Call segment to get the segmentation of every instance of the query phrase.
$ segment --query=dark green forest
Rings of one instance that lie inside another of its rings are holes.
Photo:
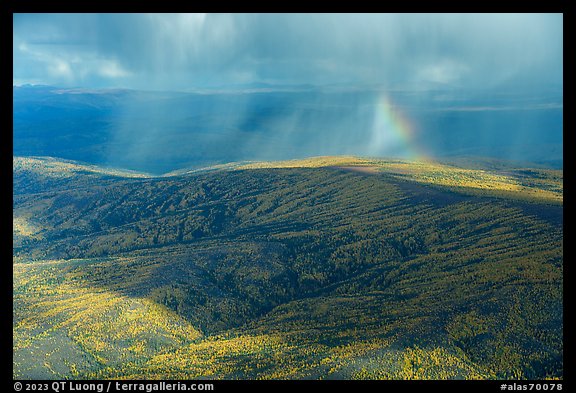
[[[389,379],[538,379],[563,377],[563,234],[562,171],[508,167],[488,170],[427,163],[325,160],[315,166],[305,160],[299,165],[247,165],[161,177],[98,170],[68,162],[15,158],[13,204],[14,378],[62,378]]]

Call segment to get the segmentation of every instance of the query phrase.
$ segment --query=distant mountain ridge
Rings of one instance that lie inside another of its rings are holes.
[[[549,95],[541,97],[499,97],[483,96],[481,92],[462,94],[441,90],[418,92],[336,88],[328,89],[304,86],[294,88],[261,86],[223,91],[181,92],[150,92],[116,89],[68,89],[46,86],[29,86],[13,88],[14,154],[18,156],[52,156],[100,165],[160,174],[187,167],[198,168],[235,161],[281,160],[323,155],[402,156],[411,150],[424,151],[432,158],[440,159],[460,155],[473,155],[520,160],[556,168],[562,168],[562,95]],[[404,117],[410,120],[413,135],[409,141],[395,130],[379,125],[382,97],[386,97]],[[376,152],[372,140],[377,132],[386,133],[391,142]]]

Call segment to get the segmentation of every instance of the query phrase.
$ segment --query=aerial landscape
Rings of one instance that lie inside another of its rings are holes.
[[[343,380],[562,380],[564,376],[563,313],[563,15],[557,14],[13,14],[13,378],[20,380],[338,379]]]

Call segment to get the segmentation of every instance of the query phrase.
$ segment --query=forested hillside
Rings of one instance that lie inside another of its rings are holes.
[[[301,161],[236,164],[209,171],[180,172],[170,176],[156,177],[39,158],[15,158],[13,203],[14,311],[14,376],[18,378],[297,378],[410,379],[563,378],[563,242],[562,171],[511,167],[471,169],[444,163],[325,157]]]

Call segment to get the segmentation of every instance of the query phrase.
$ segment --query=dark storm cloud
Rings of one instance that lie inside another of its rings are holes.
[[[219,86],[257,82],[303,84],[380,84],[387,87],[425,89],[438,86],[465,88],[489,88],[503,85],[529,87],[562,84],[563,17],[558,14],[465,14],[433,15],[411,14],[166,14],[24,14],[14,16],[14,84],[26,82],[88,87],[124,87],[158,89],[189,89],[200,86]]]

